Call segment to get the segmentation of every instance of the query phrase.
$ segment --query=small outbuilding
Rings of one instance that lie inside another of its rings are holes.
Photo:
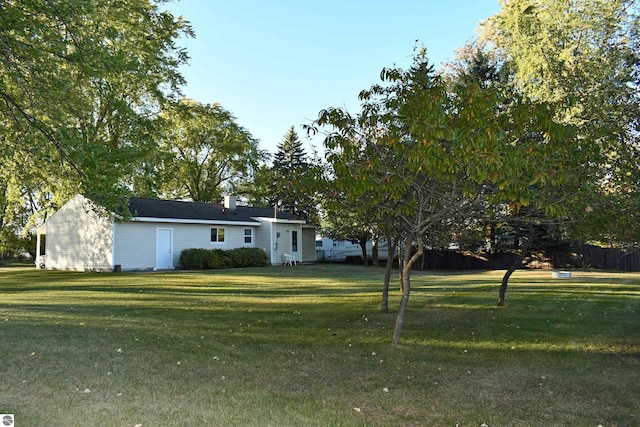
[[[142,198],[130,198],[128,207],[131,217],[123,221],[116,213],[109,212],[88,198],[78,194],[47,220],[37,231],[37,259],[45,259],[44,264],[45,269],[90,271],[164,270],[178,267],[181,250],[192,248],[221,249],[232,249],[240,247],[261,247],[267,254],[272,265],[279,265],[285,263],[285,254],[292,256],[299,262],[315,262],[315,234],[316,226],[297,216],[271,208],[262,208],[237,205],[235,196],[226,196],[223,204],[216,204]]]

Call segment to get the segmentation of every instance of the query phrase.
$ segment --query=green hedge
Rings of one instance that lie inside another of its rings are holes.
[[[207,250],[194,248],[192,249],[187,249],[182,251],[180,257],[179,261],[181,268],[186,269],[203,269],[205,264],[206,254]]]
[[[253,267],[268,266],[268,257],[264,250],[257,248],[238,248],[230,250],[192,248],[183,250],[181,253],[179,261],[181,268],[191,270]]]
[[[202,267],[205,269],[219,269],[230,268],[234,267],[232,260],[227,251],[219,249],[213,249],[211,250],[206,250],[205,265]]]
[[[231,259],[234,267],[259,267],[268,265],[268,256],[264,250],[257,248],[236,248],[225,252],[227,252]]]

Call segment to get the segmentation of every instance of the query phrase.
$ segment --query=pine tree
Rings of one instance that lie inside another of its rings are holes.
[[[272,168],[273,186],[273,191],[270,198],[272,203],[279,205],[281,209],[287,212],[309,218],[314,216],[316,211],[314,200],[312,167],[309,162],[308,157],[300,140],[292,125],[281,143],[277,145],[278,150],[275,155]]]
[[[285,177],[292,177],[294,172],[300,172],[308,168],[307,157],[306,153],[293,126],[291,126],[281,143],[277,145],[278,150],[274,156],[273,169],[280,172]]]

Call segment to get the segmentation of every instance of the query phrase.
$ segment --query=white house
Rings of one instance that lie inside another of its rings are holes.
[[[78,193],[37,230],[37,256],[46,256],[45,267],[49,269],[90,271],[135,270],[157,270],[177,268],[181,251],[188,248],[227,249],[242,247],[255,247],[264,249],[272,265],[283,264],[286,255],[294,255],[296,260],[302,262],[315,262],[315,226],[296,216],[270,208],[237,206],[235,197],[227,196],[223,205],[217,204],[138,198],[131,198],[128,207],[133,217],[125,221],[119,221],[116,215],[104,211],[95,203]]]

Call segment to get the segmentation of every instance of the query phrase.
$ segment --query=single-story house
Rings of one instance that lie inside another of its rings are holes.
[[[46,257],[45,269],[91,271],[162,270],[178,268],[181,250],[192,248],[231,249],[242,247],[261,247],[267,254],[272,265],[284,264],[286,255],[293,255],[298,262],[315,262],[315,226],[302,218],[271,208],[262,208],[237,205],[235,197],[226,196],[223,204],[216,204],[142,198],[131,198],[128,206],[131,218],[119,221],[118,215],[106,212],[95,203],[79,193],[69,201],[37,229],[37,258]]]

